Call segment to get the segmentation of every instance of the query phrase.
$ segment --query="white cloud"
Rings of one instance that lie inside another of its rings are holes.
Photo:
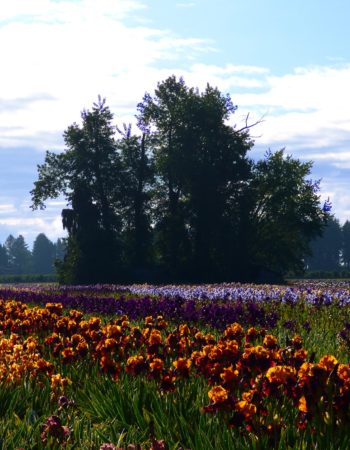
[[[263,133],[262,142],[269,144],[283,141],[287,146],[290,141],[300,147],[311,147],[316,148],[337,146],[342,142],[350,137],[350,111],[348,107],[350,100],[350,92],[348,88],[348,82],[350,75],[350,65],[331,67],[296,68],[293,73],[278,77],[270,74],[264,79],[269,87],[262,92],[252,93],[240,93],[235,96],[236,101],[245,109],[249,109],[260,113],[266,112],[266,119],[262,128]]]
[[[333,162],[332,165],[337,168],[340,169],[350,169],[350,160],[342,162]]]
[[[350,162],[350,151],[345,151],[341,150],[337,152],[330,151],[332,152],[327,151],[323,152],[318,152],[312,153],[312,159],[315,161],[333,161],[335,160],[339,162]]]
[[[234,74],[247,75],[265,75],[269,74],[269,69],[264,67],[252,66],[239,65],[227,64],[224,66],[219,66],[201,63],[197,63],[192,66],[191,71],[205,71],[206,75],[217,76],[225,76]]]
[[[0,204],[0,214],[7,214],[12,213],[16,211],[15,205],[10,203],[5,203],[7,204]]]
[[[145,82],[152,75],[152,88],[158,79],[153,68],[154,64],[161,61],[190,61],[198,52],[211,51],[211,42],[193,37],[185,38],[176,36],[169,31],[143,26],[127,26],[122,19],[129,13],[137,14],[143,5],[139,2],[124,0],[86,0],[57,2],[50,0],[41,0],[30,2],[15,0],[1,12],[3,21],[0,25],[0,41],[8,43],[2,47],[2,69],[0,73],[0,101],[6,107],[0,108],[0,124],[8,130],[0,136],[0,146],[17,146],[29,141],[42,149],[52,144],[51,135],[56,137],[72,122],[79,119],[79,112],[94,101],[99,93],[108,98],[110,104],[120,103],[119,114],[129,116],[133,115],[137,103],[148,86]]]
[[[243,90],[238,88],[244,84],[230,84],[230,69],[219,71],[211,66],[207,72],[215,81],[219,88],[225,87],[230,92],[234,102],[240,106],[233,120],[243,120],[250,111],[251,123],[264,115],[264,121],[251,130],[251,134],[260,136],[256,141],[259,157],[269,148],[275,150],[285,146],[287,153],[304,160],[314,161],[312,178],[321,178],[321,198],[324,200],[329,197],[333,204],[333,213],[343,222],[350,217],[349,171],[350,167],[350,108],[350,91],[348,87],[350,76],[350,63],[328,67],[320,67],[298,68],[292,73],[281,76],[277,76],[266,70],[252,72],[252,79],[262,88],[254,91],[253,89]],[[251,79],[242,71],[237,74],[244,79]],[[221,77],[222,83],[218,83]]]
[[[192,84],[203,89],[208,82],[212,85],[218,87],[225,92],[233,87],[237,89],[241,87],[246,88],[262,88],[266,86],[266,83],[261,76],[269,72],[266,68],[251,66],[235,66],[231,64],[222,67],[213,65],[201,64],[197,63],[192,65],[191,65],[184,75],[188,84]]]
[[[4,218],[0,217],[0,224],[2,231],[3,243],[10,232],[5,230],[11,230],[11,233],[16,236],[20,234],[24,236],[27,242],[31,245],[34,240],[39,233],[45,233],[47,237],[53,241],[55,241],[59,238],[65,236],[66,233],[62,231],[62,224],[60,216],[58,216],[51,219],[20,217],[10,217]]]
[[[46,0],[36,0],[32,3],[27,0],[11,0],[11,2],[7,2],[2,5],[1,12],[1,21],[4,22],[26,22],[53,23],[70,21],[73,22],[78,19],[88,20],[101,14],[101,9],[104,16],[120,19],[132,11],[144,8],[146,6],[139,1],[127,0],[100,0],[97,2],[94,0],[62,0],[58,1]]]
[[[28,144],[43,149],[62,146],[61,132],[73,121],[79,121],[81,109],[90,106],[99,94],[106,97],[119,122],[133,119],[136,105],[146,90],[152,91],[157,82],[172,74],[183,75],[188,84],[204,88],[207,81],[225,92],[231,92],[233,100],[240,107],[236,116],[238,120],[249,111],[253,121],[265,114],[265,122],[253,132],[262,136],[259,143],[266,145],[294,143],[297,148],[327,147],[348,136],[350,119],[348,82],[350,74],[350,65],[343,64],[332,67],[297,68],[290,74],[275,76],[267,67],[247,66],[229,64],[222,66],[201,63],[200,53],[215,51],[212,42],[201,38],[176,36],[172,32],[145,26],[127,26],[124,20],[130,14],[136,19],[145,6],[141,1],[118,0],[86,0],[68,1],[38,0],[31,2],[24,0],[13,0],[3,5],[0,29],[0,41],[10,43],[2,47],[2,70],[0,74],[0,121],[1,125],[0,146],[16,146]],[[172,69],[158,68],[165,60]],[[176,5],[190,5],[194,2],[184,1]],[[180,69],[187,60],[187,69]]]
[[[264,120],[252,130],[252,135],[260,136],[256,143],[266,148],[286,146],[288,151],[304,159],[312,159],[316,150],[334,148],[333,155],[328,155],[330,163],[338,163],[337,154],[346,142],[350,141],[350,111],[347,106],[350,102],[350,91],[347,85],[350,78],[350,65],[327,67],[298,68],[293,73],[278,77],[272,75],[268,68],[251,66],[235,66],[231,64],[219,66],[196,63],[189,66],[187,70],[174,69],[170,72],[178,76],[183,75],[188,85],[197,86],[201,89],[205,88],[207,82],[224,92],[230,92],[234,103],[238,105],[238,110],[232,119],[232,123],[236,122],[241,123],[249,112],[251,123],[263,118]],[[156,82],[169,76],[169,71],[147,67],[144,72],[144,90],[153,90]],[[128,81],[132,84],[137,80],[133,78],[118,78],[125,87]],[[117,101],[115,106],[118,111]]]
[[[228,64],[222,66],[203,63],[204,56],[217,51],[214,42],[195,36],[179,36],[168,30],[155,28],[141,16],[146,7],[141,1],[121,0],[65,0],[61,1],[47,0],[12,0],[2,5],[0,27],[0,41],[7,44],[2,46],[2,68],[0,75],[0,147],[31,146],[40,150],[63,148],[62,131],[73,122],[80,120],[80,111],[85,107],[89,108],[99,94],[106,97],[117,122],[133,121],[137,103],[141,100],[145,91],[152,92],[158,82],[173,74],[184,77],[188,85],[204,89],[207,82],[225,92],[230,92],[234,103],[240,107],[232,120],[241,122],[249,111],[252,123],[265,114],[264,122],[253,129],[252,134],[261,136],[256,142],[262,148],[287,146],[287,151],[303,159],[315,159],[315,164],[327,162],[335,169],[350,168],[350,153],[345,146],[350,140],[350,91],[348,87],[350,76],[350,65],[345,63],[327,67],[296,68],[293,72],[278,76],[265,67]],[[28,237],[41,230],[51,236],[62,236],[61,220],[58,214],[63,205],[59,202],[50,202],[44,216],[44,212],[29,213],[28,203],[11,210],[19,202],[10,197],[0,205],[0,215],[4,216],[7,207],[10,217],[4,218],[0,225],[15,227]],[[349,213],[350,201],[345,187],[327,181],[326,191],[337,196],[336,208]],[[194,1],[177,2],[176,7],[192,7]],[[124,19],[133,18],[131,25]]]
[[[54,200],[49,200],[47,203],[47,207],[62,207],[66,206],[67,202],[66,201]]]

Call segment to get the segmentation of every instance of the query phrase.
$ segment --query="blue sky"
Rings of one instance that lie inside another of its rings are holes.
[[[9,233],[22,234],[30,245],[38,233],[43,232],[52,240],[64,235],[61,225],[60,212],[65,203],[59,200],[49,201],[45,211],[30,211],[30,193],[37,175],[35,166],[43,162],[45,150],[63,150],[62,132],[72,123],[80,120],[80,111],[91,106],[99,94],[106,98],[118,125],[134,120],[136,106],[146,91],[152,92],[158,82],[173,74],[184,77],[188,85],[203,88],[207,82],[230,94],[238,108],[232,123],[241,124],[249,112],[251,121],[264,119],[251,133],[256,137],[251,156],[258,159],[270,147],[273,151],[285,146],[288,153],[300,159],[314,161],[312,178],[321,179],[322,199],[330,197],[335,215],[343,222],[350,218],[350,44],[350,2],[343,0],[315,0],[287,2],[272,0],[174,0],[12,0],[2,5],[0,19],[0,37],[2,44],[2,68],[0,76],[0,243],[4,242]]]

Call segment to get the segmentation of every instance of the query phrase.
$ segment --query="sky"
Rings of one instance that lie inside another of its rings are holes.
[[[4,242],[9,234],[22,235],[30,246],[38,233],[44,233],[53,241],[65,235],[61,225],[60,211],[66,204],[63,199],[48,200],[46,210],[32,211],[30,192],[37,178],[37,164],[43,164],[46,150],[64,151],[63,131],[74,122],[79,123],[81,110],[90,108],[100,94],[113,112],[115,125],[133,122],[137,104],[146,92],[153,92],[157,84],[171,75],[183,76],[187,85],[203,89],[208,83],[229,94],[238,108],[232,119],[232,125],[243,125],[248,114],[250,123],[260,122],[250,131],[256,143],[249,156],[260,159],[268,149],[275,151],[285,147],[287,154],[304,161],[313,161],[312,180],[321,179],[321,200],[330,198],[335,216],[343,223],[350,218],[350,30],[348,23],[350,4],[349,0],[295,0],[291,2],[271,0],[49,0],[12,0],[1,4],[0,35],[2,63],[0,73],[0,243]]]

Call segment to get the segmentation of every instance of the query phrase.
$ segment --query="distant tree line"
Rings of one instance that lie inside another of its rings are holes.
[[[309,272],[319,272],[350,271],[350,223],[348,220],[341,226],[338,219],[333,216],[330,216],[327,221],[322,235],[313,240],[312,241],[310,247],[310,255],[305,258],[305,269]]]
[[[30,274],[41,275],[46,275],[56,273],[55,262],[64,260],[65,250],[65,246],[64,239],[59,239],[54,243],[48,239],[44,233],[40,233],[34,241],[32,250],[30,250],[22,234],[15,238],[11,233],[7,238],[4,244],[0,244],[0,275],[26,275]]]
[[[153,95],[147,93],[137,107],[137,132],[125,123],[121,129],[112,124],[113,116],[104,100],[99,99],[90,110],[83,110],[81,125],[74,123],[64,131],[65,150],[60,153],[47,151],[44,163],[38,166],[38,178],[31,193],[33,209],[44,208],[48,199],[63,196],[69,206],[62,211],[63,226],[68,232],[66,257],[58,266],[60,281],[64,283],[86,283],[118,281],[192,281],[257,280],[276,275],[279,279],[290,270],[302,270],[311,239],[321,233],[330,206],[320,204],[318,183],[309,179],[312,163],[299,161],[285,154],[284,150],[274,152],[268,151],[263,159],[255,161],[247,155],[254,145],[248,121],[240,128],[228,122],[237,109],[229,96],[208,85],[203,92],[187,87],[183,79],[172,76],[158,85]]]

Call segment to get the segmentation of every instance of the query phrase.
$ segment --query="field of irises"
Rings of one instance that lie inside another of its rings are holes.
[[[169,450],[244,449],[350,449],[350,282],[303,282],[287,286],[228,284],[196,286],[113,286],[109,285],[64,287],[54,285],[0,286],[0,449],[115,449]]]

